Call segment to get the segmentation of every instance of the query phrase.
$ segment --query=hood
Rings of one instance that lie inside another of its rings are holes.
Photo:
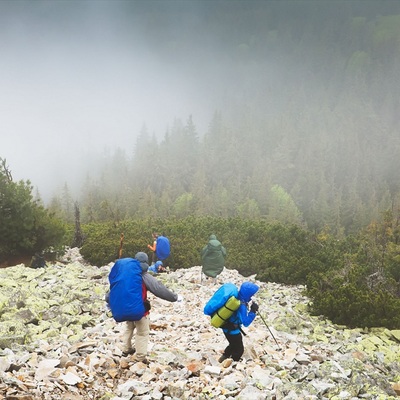
[[[140,262],[140,266],[141,266],[143,272],[145,272],[147,271],[149,266],[148,263],[148,256],[146,253],[142,252],[138,252],[137,254],[136,252],[135,259],[136,259]]]
[[[157,261],[155,264],[155,266],[156,268],[163,265],[163,262],[161,261]]]
[[[220,241],[217,239],[216,235],[212,234],[209,238],[208,247],[212,250],[221,250],[222,245]]]
[[[241,286],[239,290],[239,300],[243,301],[247,303],[250,301],[252,296],[259,290],[259,286],[251,282],[244,282]]]

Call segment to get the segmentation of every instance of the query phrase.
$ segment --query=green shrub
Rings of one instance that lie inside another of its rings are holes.
[[[171,240],[171,255],[166,261],[172,269],[186,268],[201,264],[200,251],[207,243],[210,235],[215,233],[227,250],[226,267],[237,270],[245,276],[256,273],[263,277],[289,283],[304,283],[309,272],[309,265],[312,261],[311,249],[315,246],[307,232],[296,226],[286,226],[258,221],[243,220],[238,218],[230,219],[203,217],[199,218],[190,217],[183,219],[157,220],[153,219],[124,221],[117,226],[111,223],[95,224],[88,224],[81,227],[86,237],[81,252],[86,260],[96,265],[106,264],[117,258],[120,235],[123,231],[125,237],[123,249],[124,256],[132,256],[139,251],[147,252],[151,256],[146,246],[152,241],[151,235],[153,231],[164,234]]]
[[[151,255],[146,246],[153,241],[151,235],[154,231],[167,235],[171,242],[171,255],[165,263],[172,269],[187,268],[201,264],[200,251],[208,241],[210,235],[215,233],[227,250],[226,268],[238,270],[243,276],[257,274],[257,279],[264,281],[271,281],[287,284],[306,284],[306,292],[310,299],[310,311],[316,315],[323,315],[335,323],[355,327],[368,327],[383,326],[393,329],[400,329],[399,272],[399,248],[397,244],[390,245],[390,239],[378,237],[379,241],[375,244],[372,238],[377,237],[375,228],[366,233],[345,238],[340,240],[326,233],[315,236],[301,227],[293,225],[272,224],[261,220],[257,221],[235,218],[190,217],[183,219],[172,218],[167,220],[151,219],[124,221],[117,225],[109,223],[97,224],[89,224],[82,227],[85,239],[81,252],[85,259],[95,265],[103,265],[113,261],[118,257],[120,234],[125,233],[123,256],[133,257],[139,251],[144,251]],[[378,285],[370,286],[370,278],[377,270],[381,272]]]

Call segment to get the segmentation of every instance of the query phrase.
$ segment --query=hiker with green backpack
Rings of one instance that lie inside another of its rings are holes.
[[[225,248],[217,238],[215,234],[209,236],[209,240],[206,246],[204,246],[200,253],[202,265],[201,278],[202,283],[203,274],[207,277],[213,278],[216,283],[216,277],[222,272],[225,265],[225,259],[227,255],[227,252]]]
[[[224,334],[229,344],[225,349],[218,361],[223,362],[226,358],[231,358],[235,361],[239,361],[244,353],[244,349],[242,333],[242,326],[247,327],[254,321],[259,307],[257,303],[253,301],[248,311],[248,307],[250,302],[259,289],[258,285],[248,281],[241,284],[239,291],[233,283],[227,283],[221,286],[214,294],[204,307],[204,313],[211,316],[211,322],[213,326],[222,328]]]

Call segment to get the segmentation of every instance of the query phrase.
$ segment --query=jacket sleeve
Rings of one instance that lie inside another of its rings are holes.
[[[245,327],[248,327],[254,320],[256,316],[256,315],[253,311],[247,312],[247,308],[245,304],[241,304],[238,311],[241,322]]]
[[[161,299],[173,302],[177,301],[178,297],[178,295],[171,291],[153,276],[147,272],[142,274],[143,280],[147,289],[148,290],[153,294]]]
[[[224,257],[225,258],[227,254],[226,249],[223,245],[221,249],[222,251],[222,253]]]

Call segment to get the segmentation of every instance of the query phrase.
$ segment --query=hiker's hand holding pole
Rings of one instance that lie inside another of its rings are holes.
[[[259,308],[258,304],[254,302],[251,304],[250,311],[256,314]]]

